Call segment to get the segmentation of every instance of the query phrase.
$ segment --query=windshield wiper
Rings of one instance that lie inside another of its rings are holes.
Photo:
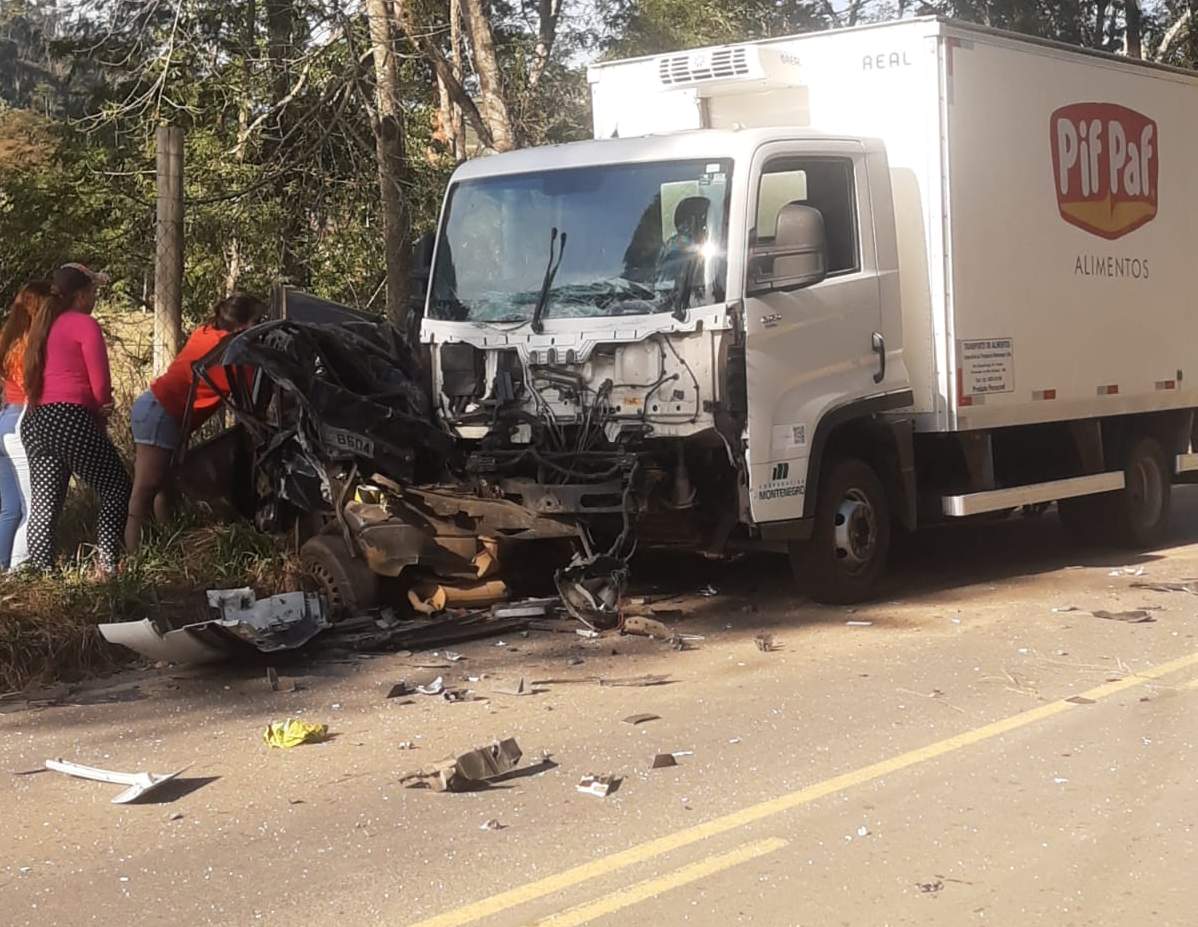
[[[560,234],[560,244],[558,244],[558,229],[554,226],[551,230],[550,252],[544,279],[531,319],[531,328],[534,333],[541,334],[543,330],[542,318],[546,309],[550,292],[554,279],[561,264],[567,237],[564,231]],[[556,251],[556,264],[555,261],[555,244],[557,244]]]

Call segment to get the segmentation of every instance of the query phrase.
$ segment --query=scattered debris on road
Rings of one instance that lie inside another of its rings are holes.
[[[628,716],[622,719],[624,723],[627,723],[634,726],[651,721],[660,720],[660,716],[652,713],[639,713]]]
[[[659,753],[654,756],[650,769],[656,769],[673,767],[678,765],[676,757],[672,754],[668,753]]]
[[[591,774],[582,777],[576,788],[578,792],[599,797],[606,797],[615,787],[618,780],[610,775],[597,775]]]
[[[920,892],[926,894],[933,894],[942,891],[944,887],[944,881],[937,879],[936,881],[915,883]]]
[[[614,678],[610,677],[598,677],[599,686],[608,687],[649,687],[667,684],[671,682],[669,675],[647,674],[639,676]]]
[[[143,798],[180,775],[187,767],[168,774],[160,775],[147,772],[128,773],[97,768],[57,759],[44,761],[46,769],[62,773],[73,777],[127,786],[127,788],[112,799],[110,803],[123,804],[135,802]]]
[[[532,694],[534,691],[532,687],[528,686],[524,677],[520,677],[514,684],[497,687],[493,690],[498,694],[514,696],[524,696]]]
[[[414,687],[415,692],[428,696],[438,696],[443,694],[446,688],[443,676],[437,676],[433,681],[425,685],[418,685]]]
[[[480,830],[489,831],[496,831],[504,829],[505,825],[501,824],[498,819],[490,819],[480,825]]]
[[[760,633],[753,639],[758,650],[765,653],[773,652],[776,648],[776,643],[773,634],[767,633]]]
[[[874,624],[872,621],[858,620],[849,620],[844,623],[849,627],[870,627]]]
[[[444,792],[456,792],[478,787],[483,783],[512,771],[517,767],[523,754],[515,739],[508,738],[441,761],[429,767],[408,773],[400,778],[400,783],[409,787],[422,787]]]
[[[268,746],[285,749],[289,749],[307,743],[319,743],[328,737],[328,724],[308,722],[292,718],[280,722],[271,722],[264,731],[263,740]]]
[[[1107,575],[1112,577],[1127,576],[1133,576],[1138,577],[1146,575],[1146,570],[1142,567],[1126,567],[1110,571]]]
[[[1095,700],[1084,696],[1077,695],[1065,699],[1066,702],[1081,705],[1088,705],[1095,704]]]

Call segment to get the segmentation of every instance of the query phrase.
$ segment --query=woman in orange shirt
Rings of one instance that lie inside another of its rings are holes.
[[[34,281],[23,286],[12,303],[0,334],[0,374],[3,378],[3,410],[0,414],[0,571],[19,568],[28,558],[26,531],[31,493],[29,463],[20,433],[20,425],[26,406],[23,372],[24,356],[31,320],[53,296],[50,281]]]
[[[159,494],[166,484],[172,457],[181,440],[188,399],[195,376],[192,366],[232,334],[248,328],[262,315],[266,307],[262,301],[247,294],[235,293],[217,304],[211,321],[197,328],[166,371],[135,402],[131,411],[131,421],[136,450],[133,486],[125,535],[126,550],[133,551],[139,546],[142,525],[156,511],[160,519],[167,513],[158,502]],[[208,373],[217,390],[202,379],[198,379],[191,407],[190,428],[197,428],[220,408],[222,394],[229,390],[225,369],[216,366]]]

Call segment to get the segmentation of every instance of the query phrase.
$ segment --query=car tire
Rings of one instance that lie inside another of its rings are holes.
[[[813,535],[809,541],[791,543],[790,554],[792,568],[801,586],[818,602],[829,604],[853,604],[870,598],[886,568],[892,534],[889,502],[881,482],[872,467],[860,459],[846,458],[833,463],[820,481]]]
[[[375,606],[379,602],[380,578],[372,572],[362,559],[351,556],[342,538],[338,535],[322,534],[309,539],[300,549],[301,568],[307,585],[311,590],[323,594],[327,601],[331,617],[335,620],[354,616]]]

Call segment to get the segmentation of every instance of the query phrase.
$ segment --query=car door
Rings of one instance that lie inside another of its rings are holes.
[[[879,392],[880,349],[884,351],[877,261],[874,245],[865,154],[860,142],[823,140],[765,145],[756,154],[750,179],[749,234],[750,254],[755,245],[769,245],[776,232],[778,211],[790,202],[820,210],[826,234],[826,278],[815,284],[756,292],[751,253],[746,278],[745,318],[751,513],[757,523],[797,518],[803,515],[808,460],[819,419],[829,410]]]

